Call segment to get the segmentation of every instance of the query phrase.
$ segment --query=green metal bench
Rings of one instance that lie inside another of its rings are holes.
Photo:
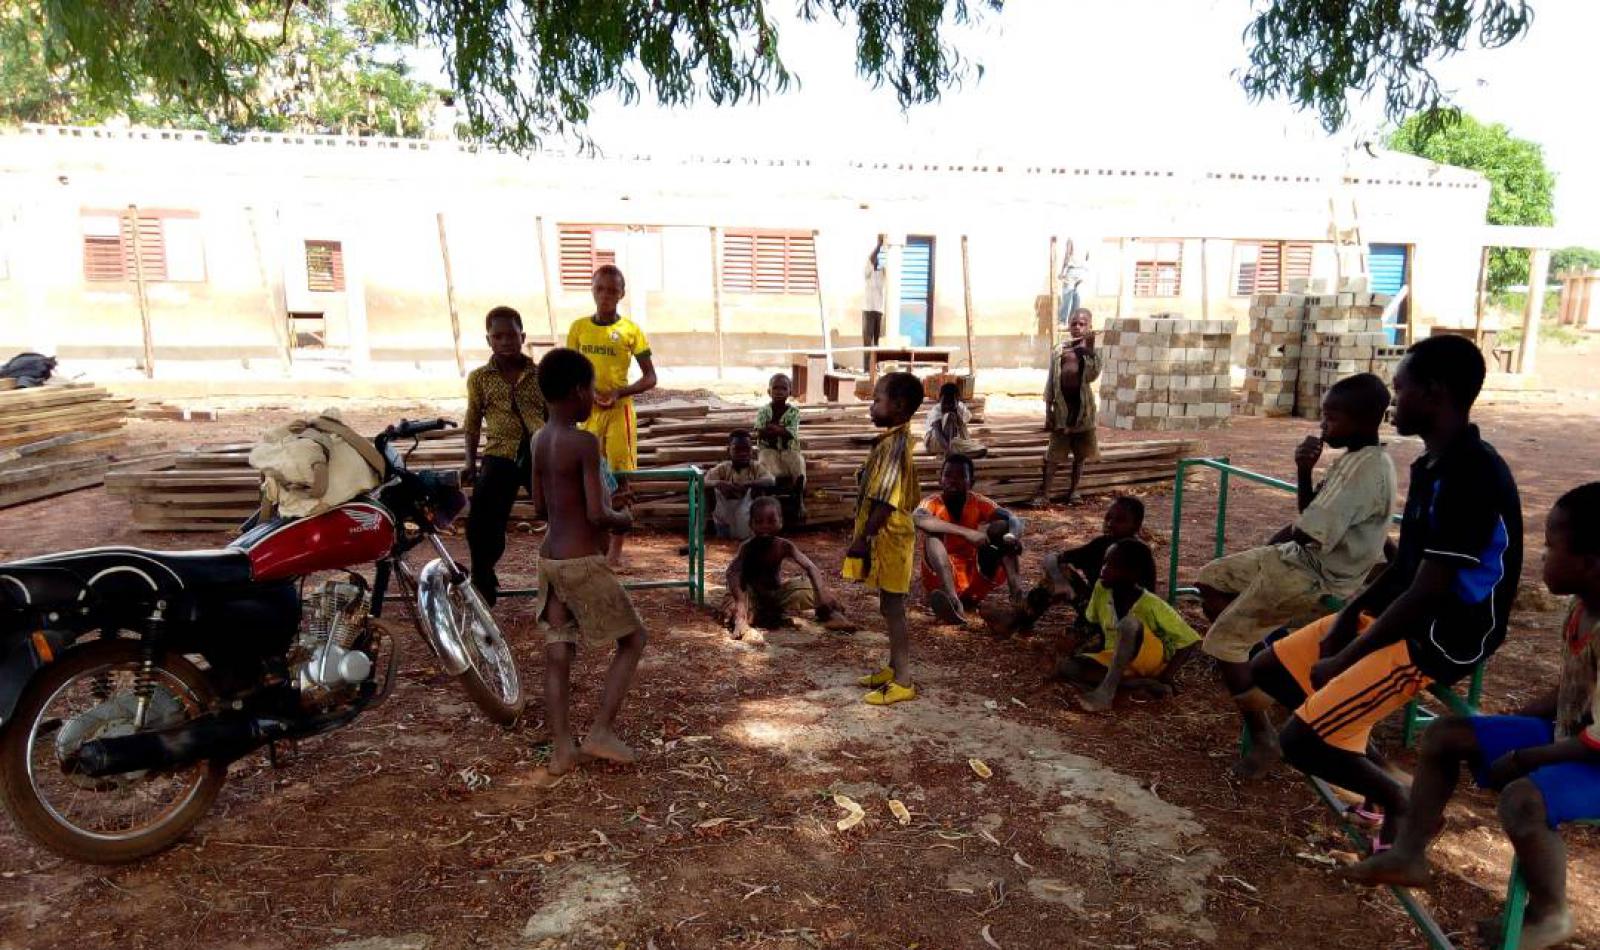
[[[1226,552],[1227,506],[1232,476],[1236,476],[1250,482],[1289,493],[1296,493],[1298,489],[1293,483],[1232,465],[1226,457],[1210,458],[1197,457],[1178,460],[1174,482],[1172,528],[1168,575],[1168,601],[1175,604],[1180,595],[1198,596],[1198,588],[1178,586],[1178,575],[1185,476],[1190,468],[1212,469],[1219,473],[1218,501],[1215,528],[1214,557],[1221,558]],[[1426,690],[1450,711],[1462,715],[1476,714],[1480,703],[1483,685],[1483,663],[1474,666],[1465,700],[1449,687],[1435,684]],[[1422,728],[1436,716],[1414,698],[1406,707],[1403,731],[1403,743],[1408,747],[1413,745]],[[1344,603],[1342,599],[1330,595],[1323,598],[1323,605],[1333,612],[1341,609]],[[1401,520],[1397,514],[1393,519],[1397,523]]]
[[[650,481],[687,481],[687,514],[688,530],[686,576],[681,580],[657,580],[629,581],[622,584],[625,589],[633,590],[686,588],[692,603],[703,606],[705,602],[705,538],[700,526],[704,479],[703,472],[696,466],[624,471],[615,473],[617,477],[639,482]],[[538,596],[538,587],[501,589],[499,598]]]

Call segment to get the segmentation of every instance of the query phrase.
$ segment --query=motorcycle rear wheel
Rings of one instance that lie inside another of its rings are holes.
[[[94,780],[66,775],[59,767],[60,746],[67,732],[78,727],[84,742],[125,725],[129,686],[141,672],[144,649],[132,640],[106,640],[75,648],[59,661],[45,668],[24,691],[12,719],[0,733],[0,802],[24,836],[59,855],[82,862],[100,864],[126,863],[157,853],[181,839],[209,811],[225,781],[227,765],[201,761],[180,769]],[[165,727],[202,715],[216,700],[205,674],[178,653],[156,653],[149,674],[162,700]],[[170,789],[149,819],[122,818],[114,814],[164,788]],[[116,827],[96,827],[87,814],[99,805],[110,805]],[[80,702],[95,704],[67,718],[65,709],[55,712],[56,702],[68,702],[75,692]],[[106,689],[115,679],[121,688]]]

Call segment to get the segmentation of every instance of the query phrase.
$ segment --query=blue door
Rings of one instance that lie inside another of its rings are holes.
[[[1371,244],[1369,248],[1369,260],[1370,290],[1374,293],[1394,295],[1409,283],[1408,250],[1406,245],[1394,244]],[[1406,324],[1410,301],[1408,296],[1386,327],[1391,344],[1396,343],[1401,335],[1401,328]]]
[[[933,306],[933,238],[925,236],[909,236],[903,251],[900,296],[900,331],[912,346],[924,346],[930,343]]]

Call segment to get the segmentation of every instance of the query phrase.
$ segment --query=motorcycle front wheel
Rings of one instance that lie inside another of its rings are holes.
[[[424,631],[446,662],[453,658],[464,661],[465,668],[456,675],[469,696],[492,721],[504,725],[513,724],[524,710],[525,701],[514,656],[483,597],[467,579],[454,580],[448,567],[440,559],[427,564],[421,575],[418,590],[417,617],[428,628]]]
[[[89,741],[131,734],[137,730],[141,692],[145,698],[143,727],[147,730],[176,727],[207,712],[216,697],[203,672],[179,654],[157,652],[146,668],[144,648],[130,640],[106,640],[75,648],[59,661],[44,668],[26,689],[0,738],[0,802],[24,836],[62,856],[87,863],[112,864],[133,861],[163,850],[179,840],[208,812],[226,779],[226,765],[202,761],[180,768],[141,771],[91,778],[65,767],[72,753]]]

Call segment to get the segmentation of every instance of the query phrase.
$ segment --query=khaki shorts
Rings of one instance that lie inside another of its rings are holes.
[[[1242,663],[1249,659],[1251,648],[1274,630],[1284,627],[1298,628],[1330,612],[1323,602],[1325,592],[1318,578],[1298,565],[1286,559],[1278,548],[1264,545],[1209,562],[1199,571],[1197,583],[1237,597],[1215,620],[1205,635],[1202,650],[1223,662]]]
[[[777,627],[783,618],[802,614],[816,609],[816,594],[808,579],[799,577],[785,579],[777,590],[748,589],[751,622],[758,627]],[[724,596],[721,611],[724,622],[731,622],[734,614],[732,594]]]
[[[805,477],[806,465],[803,454],[795,449],[761,448],[758,453],[758,462],[776,477],[797,479]]]
[[[1074,455],[1086,462],[1096,461],[1100,458],[1096,428],[1091,428],[1076,432],[1053,430],[1050,434],[1048,457],[1051,461],[1062,463]]]
[[[564,643],[581,644],[588,647],[602,647],[644,629],[642,621],[628,595],[607,564],[603,554],[563,560],[541,558],[538,567],[538,595],[536,613],[547,644]],[[551,596],[560,599],[573,619],[559,626],[553,626],[546,620],[545,613]]]

